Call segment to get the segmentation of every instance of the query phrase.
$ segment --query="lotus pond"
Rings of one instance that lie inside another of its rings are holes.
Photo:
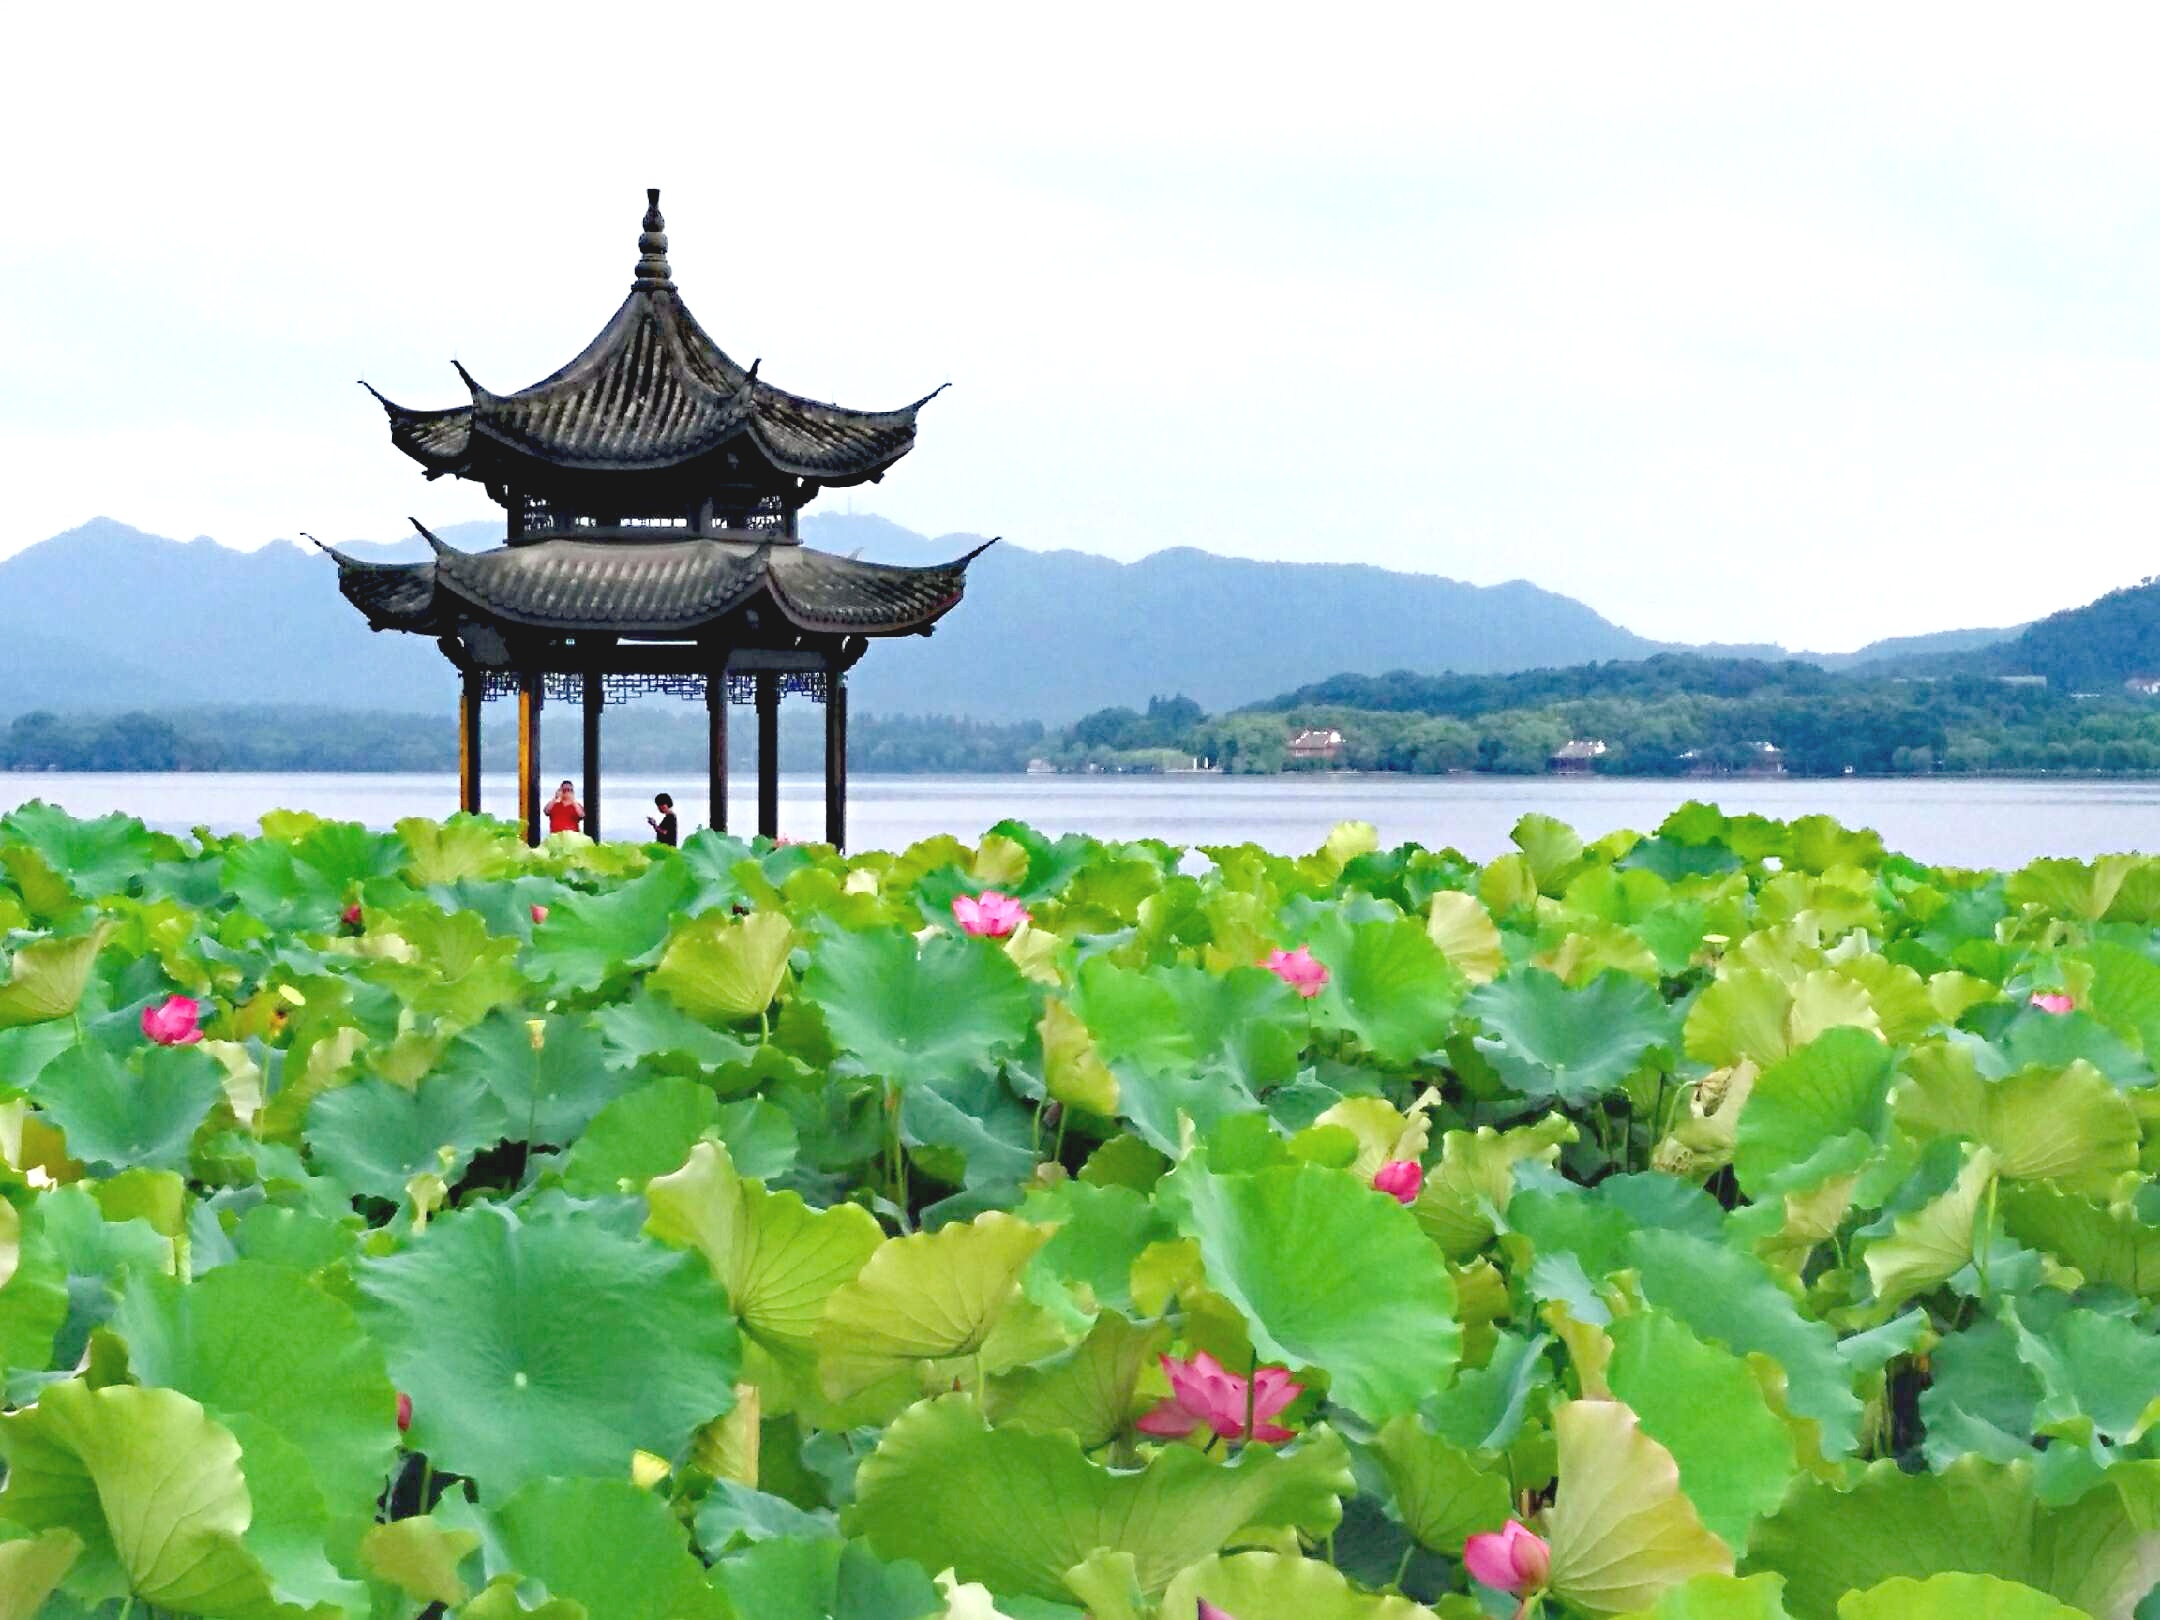
[[[1930,869],[1820,817],[1785,824],[1688,805],[1651,834],[1584,839],[1537,816],[1486,866],[1344,826],[1310,857],[1039,836],[1021,825],[860,857],[698,834],[679,852],[557,838],[537,851],[487,820],[363,827],[277,814],[253,837],[174,837],[28,805],[0,822],[0,1620],[40,1615],[648,1620],[1354,1620],[1638,1614],[1681,1620],[2160,1616],[2160,1190],[2160,858],[2037,862],[2015,873]]]

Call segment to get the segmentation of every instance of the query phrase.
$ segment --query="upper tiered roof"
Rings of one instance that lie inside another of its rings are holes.
[[[724,352],[688,311],[672,279],[658,189],[651,189],[631,292],[606,326],[574,360],[543,380],[515,393],[495,394],[459,366],[471,403],[442,410],[411,410],[370,389],[388,413],[393,442],[434,477],[450,475],[521,488],[550,468],[579,473],[629,473],[684,469],[715,456],[718,483],[743,483],[742,450],[748,446],[777,475],[814,486],[855,484],[878,478],[914,444],[917,412],[936,392],[897,410],[862,411],[809,399],[772,386]]]

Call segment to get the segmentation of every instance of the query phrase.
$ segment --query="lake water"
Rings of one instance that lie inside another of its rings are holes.
[[[1889,846],[1935,864],[2014,867],[2038,856],[2160,849],[2160,781],[1898,779],[1669,781],[1595,778],[1345,775],[1276,777],[856,776],[851,780],[850,833],[856,848],[896,848],[940,832],[972,840],[1001,818],[1019,818],[1050,834],[1079,831],[1110,839],[1158,837],[1186,846],[1251,841],[1287,854],[1309,851],[1343,818],[1374,821],[1386,844],[1410,840],[1486,858],[1507,848],[1507,832],[1526,811],[1548,812],[1592,837],[1622,827],[1647,831],[1687,798],[1709,798],[1726,809],[1787,819],[1819,811],[1880,832]],[[404,816],[447,814],[457,802],[451,775],[0,773],[0,811],[39,797],[85,817],[119,809],[170,831],[251,829],[264,811],[285,806],[385,828]],[[653,792],[672,791],[685,834],[706,820],[702,778],[668,777],[612,779],[603,797],[603,831],[617,837],[643,834]],[[782,776],[782,832],[805,840],[822,836],[821,777]],[[490,775],[484,784],[486,805],[508,815],[515,800],[514,778]],[[733,784],[736,831],[754,823],[754,779]]]

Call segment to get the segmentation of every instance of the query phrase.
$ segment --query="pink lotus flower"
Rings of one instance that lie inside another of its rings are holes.
[[[1544,1588],[1549,1571],[1550,1553],[1549,1544],[1518,1521],[1510,1519],[1502,1532],[1472,1535],[1465,1543],[1463,1562],[1469,1574],[1483,1585],[1518,1596]]]
[[[952,902],[953,915],[963,932],[973,937],[1006,938],[1020,926],[1031,920],[1029,912],[1017,899],[993,890],[987,890],[978,895],[957,895]]]
[[[202,1040],[203,1035],[198,1023],[200,1008],[196,1000],[175,994],[156,1007],[146,1006],[141,1013],[141,1024],[144,1035],[153,1042],[166,1046],[193,1044]]]
[[[413,1411],[413,1404],[409,1395],[400,1391],[397,1396],[396,1416],[397,1426],[401,1433],[407,1432],[410,1427]]]
[[[545,923],[549,913],[549,908],[544,905],[535,903],[531,905],[530,910],[532,923],[536,925]]]
[[[1317,995],[1329,980],[1329,969],[1312,956],[1308,947],[1301,945],[1293,951],[1273,950],[1261,965],[1273,973],[1300,996],[1308,999]]]
[[[347,926],[357,928],[362,925],[363,916],[361,904],[355,903],[348,906],[341,915],[342,922]]]
[[[1372,1187],[1407,1206],[1416,1203],[1421,1190],[1423,1177],[1422,1166],[1417,1160],[1392,1160],[1382,1165],[1373,1178]]]
[[[1303,1386],[1291,1380],[1286,1368],[1260,1367],[1251,1381],[1228,1371],[1203,1350],[1188,1360],[1165,1354],[1159,1358],[1174,1392],[1138,1421],[1137,1428],[1148,1435],[1171,1438],[1181,1437],[1204,1425],[1222,1439],[1253,1439],[1279,1444],[1294,1437],[1293,1430],[1267,1421],[1302,1394]],[[1248,1416],[1253,1426],[1248,1436]]]
[[[1236,1620],[1228,1612],[1202,1598],[1197,1600],[1197,1611],[1196,1620]]]
[[[2063,1015],[2072,1012],[2075,1006],[2073,998],[2067,994],[2056,992],[2036,992],[2029,998],[2032,1006],[2052,1015]]]

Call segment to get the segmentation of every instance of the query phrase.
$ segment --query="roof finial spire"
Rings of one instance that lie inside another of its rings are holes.
[[[659,188],[647,188],[648,208],[644,216],[639,244],[640,255],[633,288],[670,291],[674,290],[667,256],[668,240],[665,234],[665,223],[659,207]]]

